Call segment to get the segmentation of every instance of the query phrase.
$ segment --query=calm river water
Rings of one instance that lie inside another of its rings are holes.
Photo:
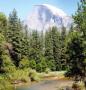
[[[43,81],[39,83],[37,83],[29,87],[27,86],[22,86],[17,88],[16,90],[59,90],[59,88],[66,86],[72,86],[70,85],[74,82],[67,80],[47,80]]]

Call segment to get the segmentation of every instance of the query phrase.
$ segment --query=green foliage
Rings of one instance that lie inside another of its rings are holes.
[[[3,44],[4,46],[5,40],[5,39],[3,35],[1,33],[0,35],[0,68],[1,68],[3,60],[2,57],[4,49]]]
[[[85,90],[84,85],[84,83],[82,82],[77,82],[79,83],[74,82],[72,86],[73,89],[76,90],[76,89],[81,90]]]
[[[49,70],[55,71],[56,70],[55,61],[53,60],[48,60],[47,63],[47,68],[51,69]]]
[[[51,30],[49,32],[48,30],[45,34],[45,56],[47,60],[54,60],[53,55],[53,50],[52,43]]]
[[[33,81],[40,81],[40,77],[39,76],[35,70],[30,70],[29,75],[29,76],[32,82]]]
[[[0,45],[4,44],[5,42],[5,38],[0,32]]]
[[[39,63],[36,65],[36,69],[38,72],[42,72],[42,67],[41,63]]]
[[[5,80],[0,80],[0,90],[13,90],[14,88],[9,81]]]
[[[86,88],[86,61],[85,63],[86,55],[86,0],[81,0],[79,4],[78,3],[78,8],[76,13],[75,14],[74,16],[73,14],[74,22],[76,25],[76,30],[75,30],[69,35],[71,36],[69,40],[68,41],[67,50],[69,54],[68,55],[68,60],[69,70],[68,74],[71,76],[75,77],[76,80],[79,76],[79,81],[81,78],[83,82],[84,80],[85,86]]]
[[[0,62],[0,68],[4,70],[6,72],[10,72],[14,71],[15,67],[12,61],[11,60],[10,55],[9,57],[9,52],[8,51],[5,47],[6,42],[5,38],[1,33],[0,35],[0,58],[1,62],[0,60],[1,64]]]
[[[45,71],[45,73],[49,74],[47,73],[51,72],[50,68],[46,68]]]
[[[6,74],[0,74],[0,90],[13,90],[14,88],[9,79],[8,79]]]
[[[15,66],[8,55],[2,55],[3,63],[2,67],[5,72],[10,73],[15,71]]]
[[[36,70],[36,64],[35,60],[31,60],[29,65],[31,66],[29,67]]]
[[[54,27],[51,29],[47,32],[46,31],[45,40],[45,56],[47,60],[52,60],[56,63],[54,63],[56,67],[56,70],[60,70],[61,69],[60,66],[60,34],[57,29],[58,28]]]
[[[22,37],[22,32],[21,34],[22,29],[21,22],[17,15],[17,13],[15,9],[14,9],[10,15],[9,14],[8,24],[7,37],[8,42],[12,44],[12,46],[13,46],[11,51],[10,51],[12,59],[13,59],[16,66],[18,67],[19,66],[19,62],[21,58],[21,50],[22,42],[21,44],[22,39],[21,41]]]
[[[8,78],[12,81],[14,82],[15,81],[27,82],[30,81],[29,74],[29,69],[18,69],[12,73],[8,74]]]
[[[0,34],[1,32],[4,36],[6,33],[6,29],[7,23],[7,19],[4,13],[0,12]]]
[[[60,60],[61,66],[61,70],[66,70],[67,69],[66,62],[66,40],[67,34],[66,29],[63,25],[60,38]]]
[[[0,12],[0,26],[4,25],[2,26],[4,26],[5,23],[6,25],[6,17],[4,13]]]
[[[40,63],[42,67],[41,66],[42,70],[41,72],[44,72],[46,69],[47,68],[47,64],[45,58],[42,58]]]
[[[42,57],[41,60],[41,62],[37,64],[36,69],[38,72],[44,72],[46,70],[47,66],[47,64],[45,58]]]
[[[10,72],[14,71],[15,67],[12,61],[11,62],[11,58],[10,58],[8,50],[5,49],[5,44],[6,42],[4,37],[1,33],[0,35],[0,68],[2,72],[5,71],[6,72]]]
[[[27,57],[23,57],[25,58],[22,58],[19,64],[19,68],[24,69],[25,68],[29,68],[29,61]]]
[[[74,16],[73,14],[74,21],[77,26],[77,29],[81,32],[82,32],[83,35],[86,40],[86,0],[81,0],[79,4],[78,2],[78,8],[76,13],[75,14]]]
[[[32,32],[30,40],[30,48],[29,57],[32,61],[33,58],[36,62],[37,63],[41,62],[40,61],[40,58],[42,54],[41,51],[41,45],[38,31],[36,30],[32,31]]]
[[[67,49],[68,57],[67,62],[69,66],[69,72],[68,73],[74,77],[77,78],[77,76],[82,77],[83,77],[84,74],[83,69],[84,65],[83,67],[84,63],[83,62],[85,58],[84,51],[83,38],[81,38],[81,34],[78,32],[75,32],[71,33],[70,37],[72,38],[68,40],[68,44]]]

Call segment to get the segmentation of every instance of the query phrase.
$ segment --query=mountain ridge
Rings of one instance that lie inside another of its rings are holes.
[[[43,30],[45,30],[49,28],[50,27],[56,26],[57,28],[61,28],[63,26],[67,28],[71,26],[72,22],[72,18],[65,13],[65,12],[60,9],[48,4],[43,4],[41,5],[34,5],[34,7],[32,11],[29,15],[28,18],[27,18],[25,23],[27,24],[28,28],[33,29],[40,30],[38,31]]]

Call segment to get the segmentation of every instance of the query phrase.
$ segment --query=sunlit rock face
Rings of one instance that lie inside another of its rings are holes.
[[[28,17],[25,21],[26,25],[27,23],[28,28],[32,29],[35,30],[33,29],[41,31],[42,30],[46,30],[50,27],[55,26],[58,28],[62,28],[60,27],[65,26],[67,28],[71,26],[72,22],[72,18],[65,13],[65,12],[60,9],[50,5],[46,4],[41,4],[43,5],[36,5],[34,6],[32,11],[28,16]]]

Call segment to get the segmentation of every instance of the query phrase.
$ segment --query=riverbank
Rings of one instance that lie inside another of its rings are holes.
[[[17,88],[22,86],[25,87],[23,86],[29,87],[33,86],[33,85],[41,83],[41,82],[50,81],[60,82],[60,87],[63,86],[71,86],[73,82],[71,79],[70,81],[68,77],[67,79],[64,75],[65,71],[59,71],[57,72],[56,70],[56,72],[42,73],[38,73],[38,74],[41,78],[41,80],[37,82],[37,81],[28,82],[26,83],[22,83],[22,82],[18,84],[15,84],[15,88],[16,86]],[[61,84],[61,82],[62,82],[62,83]]]
[[[68,80],[64,80],[60,79],[60,80],[54,78],[53,80],[53,78],[49,80],[47,79],[46,81],[44,78],[44,80],[37,83],[35,83],[29,86],[28,85],[26,86],[21,86],[16,88],[16,90],[60,90],[62,88],[67,87],[71,87],[73,82],[74,81]]]

